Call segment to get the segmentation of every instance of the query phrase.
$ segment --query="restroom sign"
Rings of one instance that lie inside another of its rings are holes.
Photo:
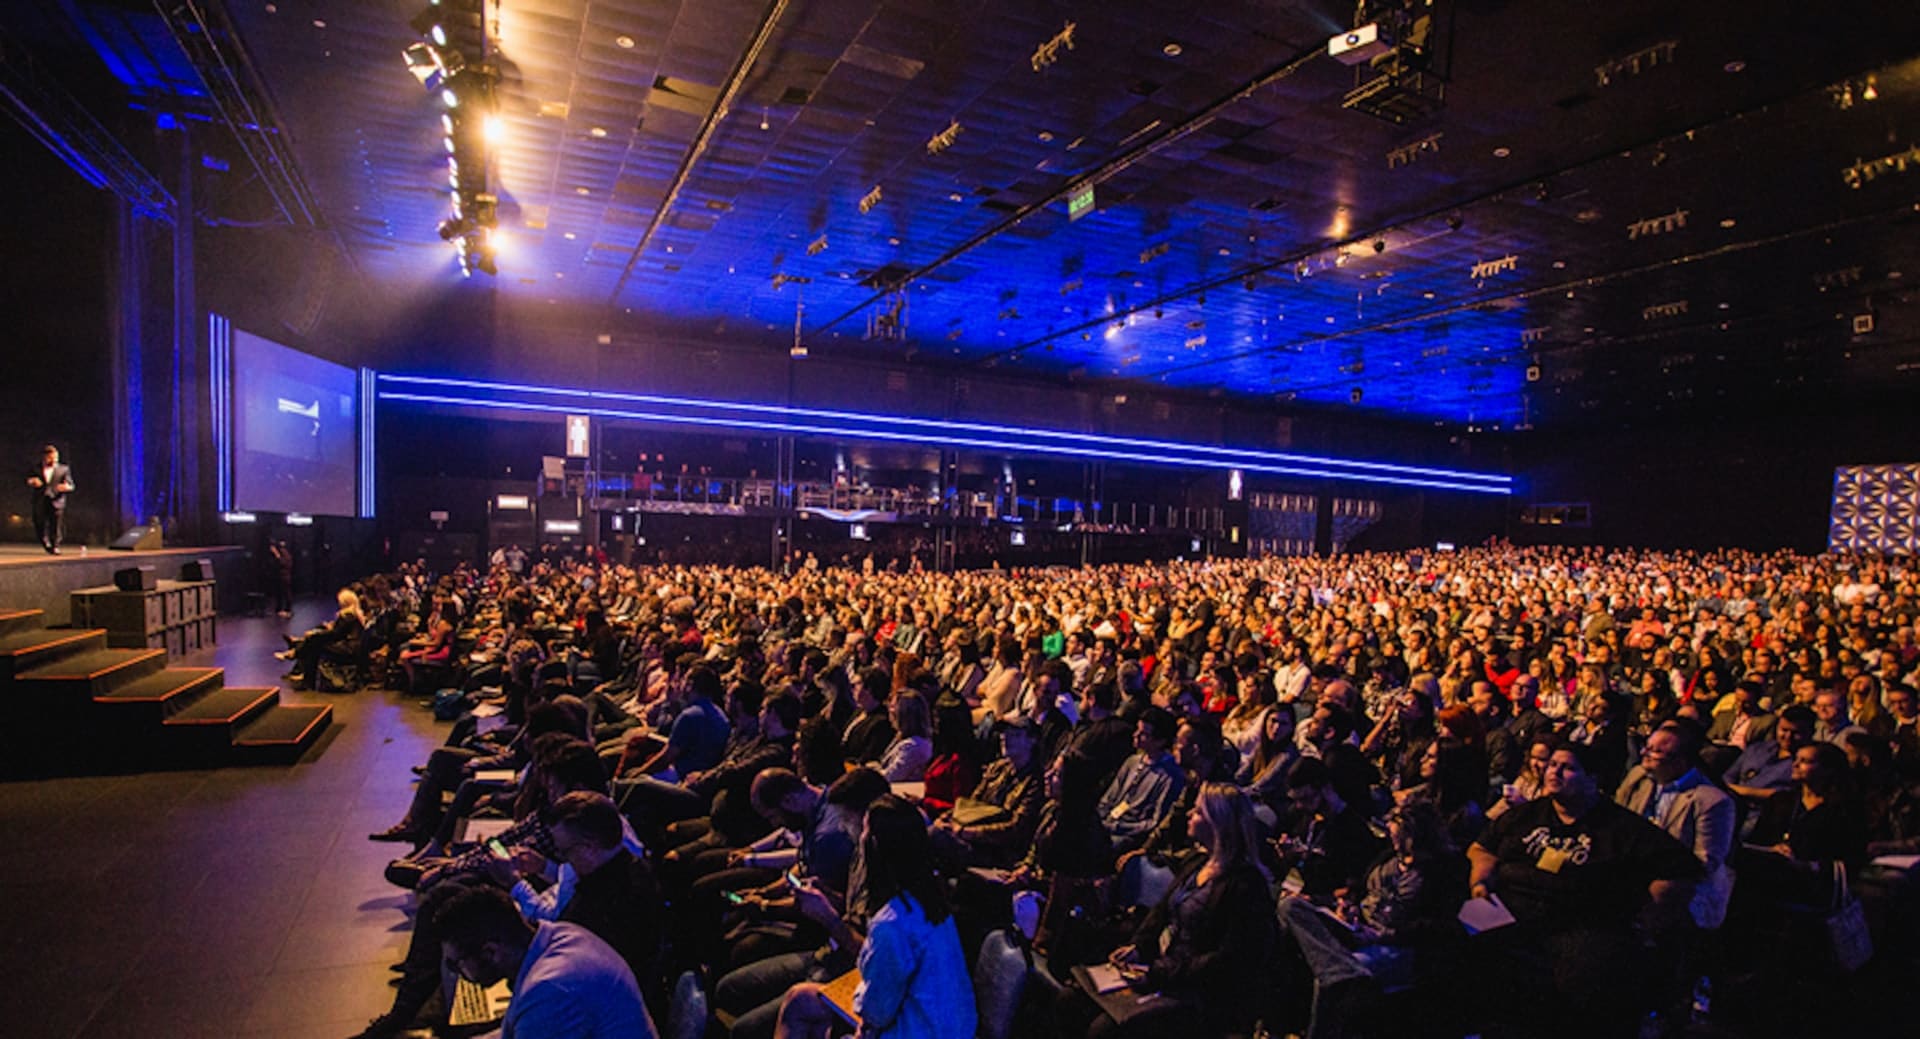
[[[590,456],[590,421],[588,416],[569,415],[566,419],[566,456],[572,458],[585,458]]]

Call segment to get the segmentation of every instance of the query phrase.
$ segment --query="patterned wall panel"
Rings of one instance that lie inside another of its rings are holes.
[[[1836,468],[1830,525],[1829,548],[1832,552],[1920,554],[1920,464],[1892,465],[1843,466]]]

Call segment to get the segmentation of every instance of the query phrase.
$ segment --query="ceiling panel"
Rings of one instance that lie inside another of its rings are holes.
[[[785,4],[726,112],[715,103],[772,6],[764,0],[500,0],[488,16],[505,131],[490,168],[501,202],[501,274],[486,288],[510,298],[726,329],[778,351],[800,323],[814,353],[946,364],[1372,411],[1450,423],[1525,425],[1648,409],[1913,388],[1917,333],[1909,291],[1920,160],[1849,189],[1842,169],[1920,141],[1920,13],[1910,4],[1439,2],[1450,76],[1439,112],[1399,126],[1342,107],[1361,73],[1324,55],[1326,38],[1352,22],[1346,2],[1230,0],[1211,4],[798,0]],[[447,210],[437,108],[399,61],[421,2],[246,3],[230,4],[327,216],[371,279],[400,299],[438,300],[459,273],[434,228]],[[102,55],[127,66],[140,5],[79,4]],[[187,90],[179,61],[161,54],[130,92]],[[1099,208],[1070,221],[1062,193],[1092,181]],[[1073,43],[1036,71],[1034,54],[1071,22]],[[877,314],[897,317],[895,335],[869,336]],[[956,124],[958,135],[935,154],[927,142]],[[1871,313],[1875,330],[1855,336],[1853,318]]]

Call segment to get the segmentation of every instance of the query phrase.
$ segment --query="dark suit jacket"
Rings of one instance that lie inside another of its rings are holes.
[[[52,477],[44,486],[34,489],[35,493],[50,500],[54,509],[63,509],[68,491],[55,491],[60,485],[73,483],[70,467],[64,463],[57,463],[52,468]],[[43,471],[42,467],[36,466],[28,474],[38,479]]]

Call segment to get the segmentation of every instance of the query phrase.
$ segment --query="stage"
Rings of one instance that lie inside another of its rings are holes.
[[[235,546],[186,547],[144,551],[113,551],[102,548],[66,545],[59,556],[49,555],[36,544],[0,544],[0,609],[41,609],[49,627],[69,623],[69,593],[77,589],[112,584],[114,571],[135,566],[153,566],[157,579],[178,579],[182,565],[193,559],[210,559],[214,566],[220,613],[235,613],[244,608],[246,593],[256,584],[246,550]]]

